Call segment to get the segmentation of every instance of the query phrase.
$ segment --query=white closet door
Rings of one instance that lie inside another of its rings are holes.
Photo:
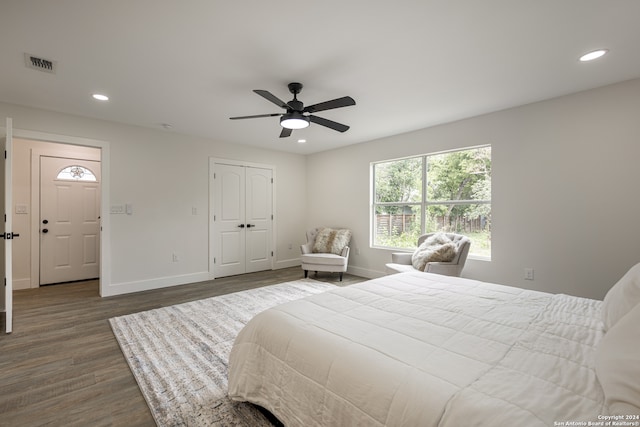
[[[246,233],[246,272],[264,271],[271,268],[272,203],[272,170],[248,167],[246,171],[246,222],[247,226]]]
[[[213,209],[214,215],[213,231],[214,247],[214,277],[221,277],[271,269],[272,259],[272,170],[252,167],[216,163],[214,175]]]
[[[230,165],[216,164],[214,182],[214,240],[215,263],[214,267],[215,277],[221,277],[245,273],[245,167]]]

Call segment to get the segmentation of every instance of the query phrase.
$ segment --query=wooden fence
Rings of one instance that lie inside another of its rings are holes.
[[[470,233],[486,231],[490,226],[489,222],[486,217],[479,216],[472,218],[461,216],[439,216],[432,218],[435,222],[435,229],[440,230],[461,233]],[[376,232],[378,236],[384,235],[393,236],[399,235],[406,231],[409,231],[414,224],[419,228],[419,218],[412,214],[376,214]]]

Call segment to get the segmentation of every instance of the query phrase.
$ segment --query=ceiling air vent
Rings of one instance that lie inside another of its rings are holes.
[[[26,66],[29,68],[45,72],[54,73],[56,72],[57,61],[42,58],[32,55],[25,53],[25,58]]]

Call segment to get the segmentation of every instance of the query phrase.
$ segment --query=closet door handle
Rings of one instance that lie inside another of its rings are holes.
[[[245,227],[245,224],[241,224],[236,227],[243,228]]]
[[[247,224],[247,226],[246,224],[247,228],[255,227],[257,225],[251,224]]]

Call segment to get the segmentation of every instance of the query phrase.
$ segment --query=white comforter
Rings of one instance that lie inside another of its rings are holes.
[[[333,290],[269,309],[253,318],[238,336],[230,355],[229,394],[232,399],[256,403],[268,409],[287,426],[461,426],[552,426],[569,421],[595,420],[602,413],[604,397],[594,372],[594,350],[602,335],[599,313],[601,302],[563,295],[555,295],[457,278],[421,273],[403,273]]]

